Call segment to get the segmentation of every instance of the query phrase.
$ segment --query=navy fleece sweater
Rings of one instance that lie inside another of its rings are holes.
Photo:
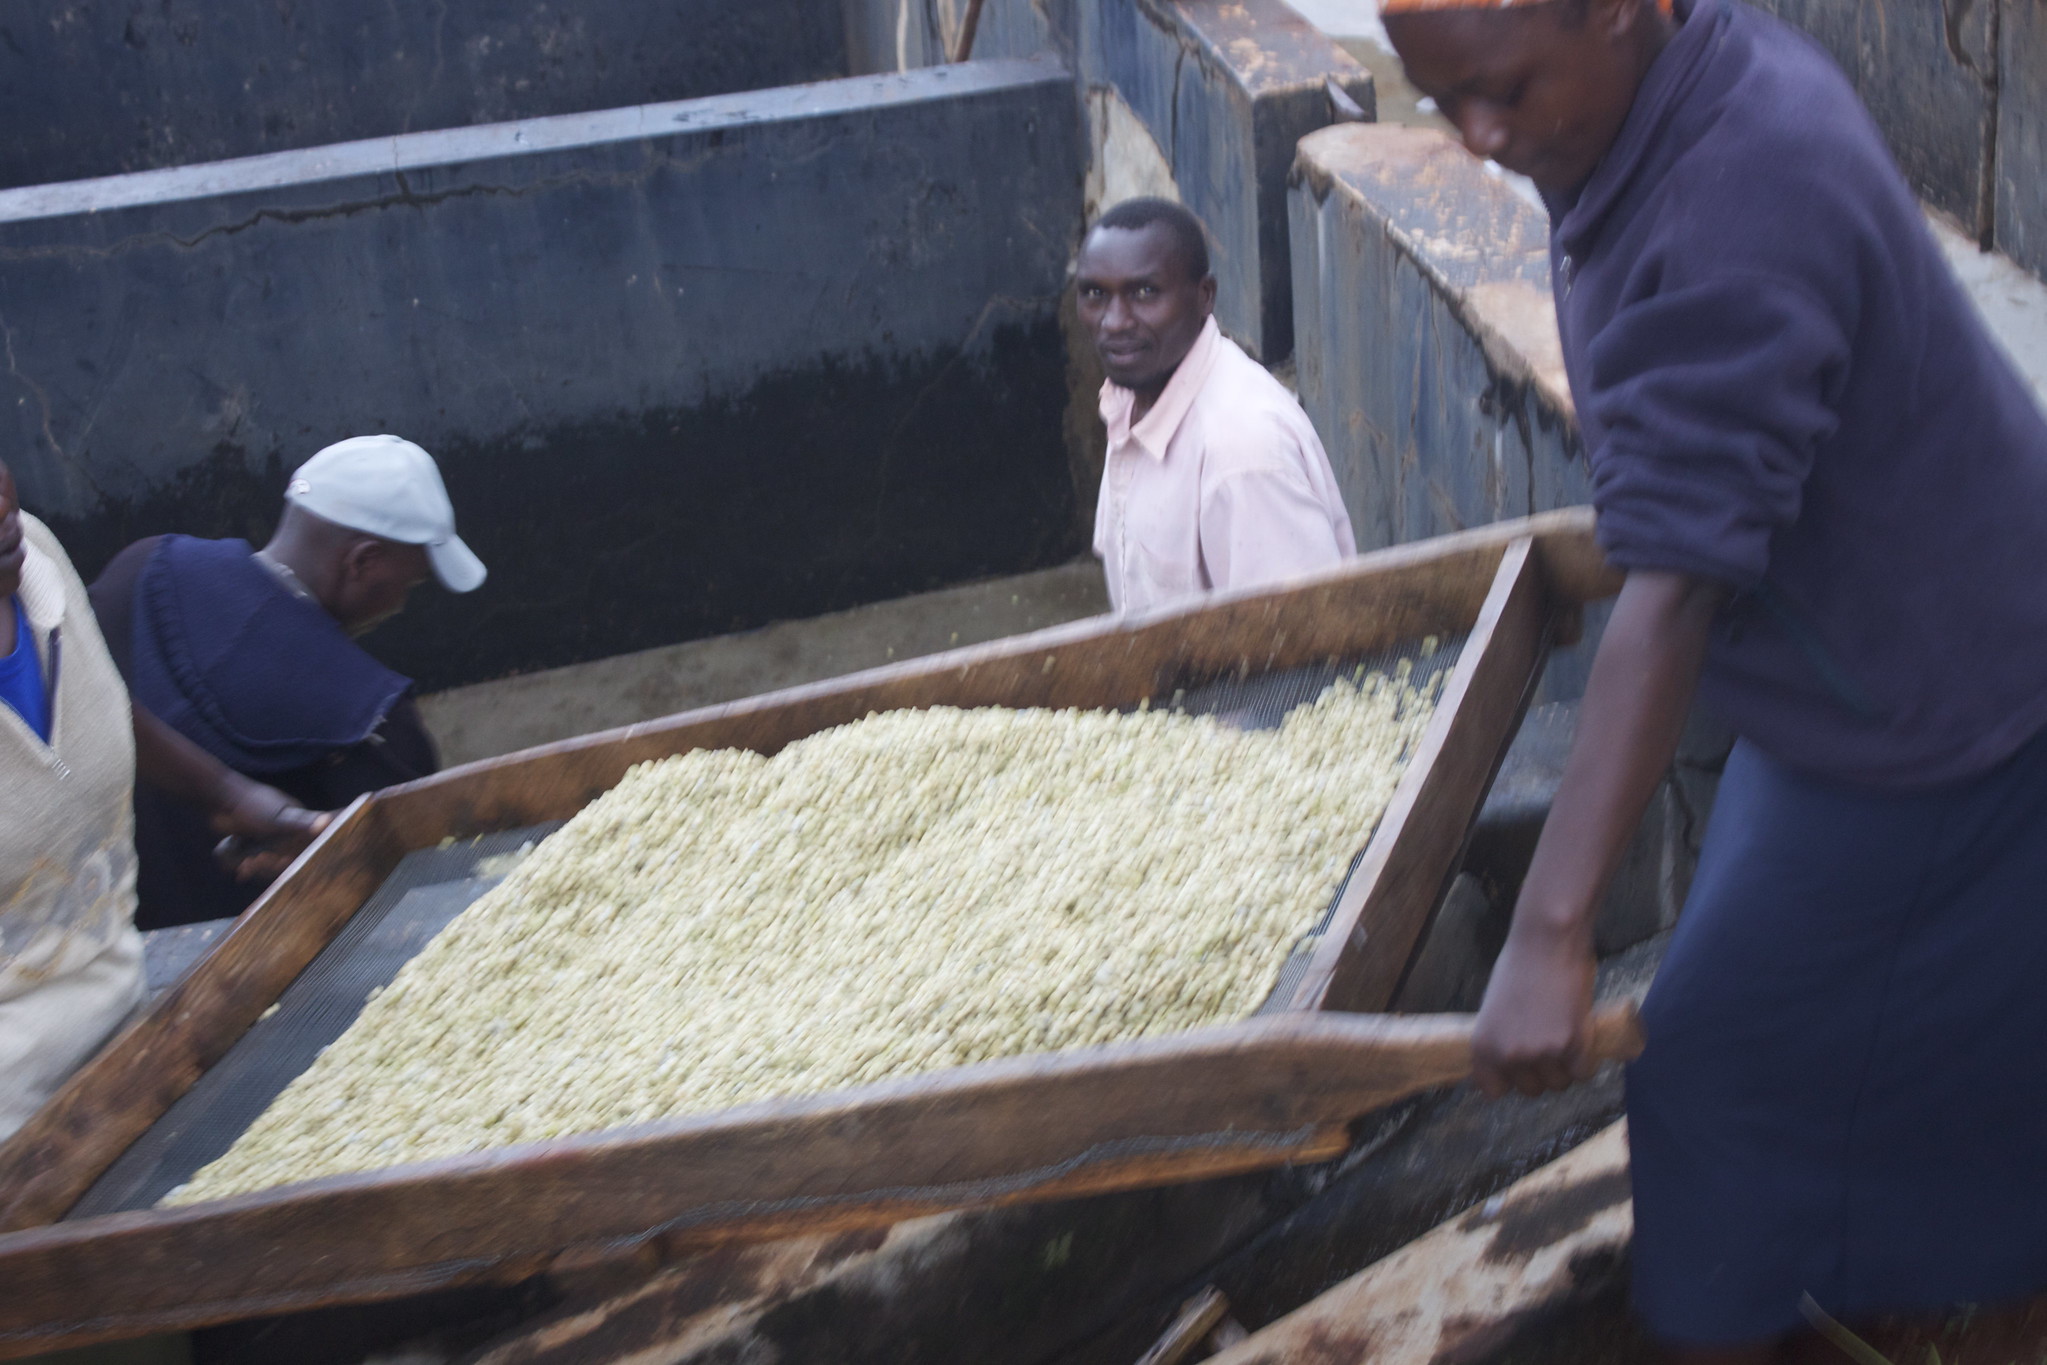
[[[1987,771],[2047,723],[2047,423],[1941,258],[1920,208],[1845,78],[1809,39],[1733,0],[1680,0],[1681,29],[1650,71],[1615,146],[1580,192],[1553,204],[1552,264],[1566,361],[1591,464],[1600,540],[1617,565],[1703,575],[1736,589],[1709,653],[1701,699],[1765,752],[1814,775],[1883,790],[1927,787]]]

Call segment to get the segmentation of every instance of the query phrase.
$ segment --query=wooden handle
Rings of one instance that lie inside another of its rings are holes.
[[[1640,1056],[1646,1044],[1646,1037],[1640,1017],[1639,1003],[1632,998],[1597,1010],[1593,1014],[1588,1052],[1594,1060],[1628,1062]]]

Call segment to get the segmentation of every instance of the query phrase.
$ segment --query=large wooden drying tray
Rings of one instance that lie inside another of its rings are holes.
[[[1385,1009],[1432,911],[1553,640],[1574,635],[1579,605],[1618,588],[1592,540],[1590,512],[1563,512],[1391,549],[1287,586],[1221,595],[1137,617],[1099,618],[475,763],[356,802],[183,981],[105,1049],[0,1151],[0,1359],[65,1346],[468,1283],[516,1281],[558,1265],[650,1248],[661,1254],[822,1229],[874,1226],[957,1205],[1061,1198],[1329,1158],[1347,1148],[1350,1122],[1403,1093],[1462,1074],[1468,1037],[1441,1022],[1327,1013]],[[278,1188],[209,1203],[58,1221],[102,1173],[214,1064],[335,936],[407,853],[442,841],[566,818],[616,783],[632,764],[696,748],[742,746],[766,752],[872,711],[933,705],[1121,707],[1224,676],[1297,667],[1468,631],[1436,711],[1306,970],[1280,1013],[1176,1037],[991,1063],[869,1087]],[[1357,1047],[1391,1041],[1397,1065],[1359,1068]]]

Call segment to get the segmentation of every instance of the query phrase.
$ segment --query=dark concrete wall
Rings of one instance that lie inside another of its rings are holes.
[[[1985,168],[1994,146],[1993,102],[1982,73],[1995,70],[1994,12],[1998,1],[1966,5],[1950,0],[1751,0],[1759,7],[1807,31],[1825,47],[1849,76],[1890,141],[1901,166],[1923,198],[1975,229],[1982,213]],[[1949,16],[1957,19],[1951,34]]]
[[[1997,246],[2036,274],[2047,277],[2047,0],[2006,0],[2001,15],[2001,49],[1995,238]]]
[[[1905,174],[1925,200],[1956,218],[1983,244],[2005,252],[2037,274],[2047,275],[2047,0],[1749,0],[1812,34],[1846,71],[1883,130]]]
[[[433,687],[747,627],[1056,561],[1080,548],[1060,418],[1067,398],[1057,311],[1081,210],[1072,78],[1055,63],[1004,62],[441,133],[75,185],[0,192],[0,423],[28,507],[52,520],[88,574],[128,539],[157,531],[262,534],[289,468],[331,439],[385,429],[416,439],[442,458],[464,532],[491,566],[491,583],[467,600],[424,589],[414,610],[372,639],[391,661]]]
[[[1285,183],[1299,138],[1334,121],[1325,82],[1334,79],[1369,116],[1376,106],[1371,78],[1357,62],[1281,0],[987,0],[975,44],[976,56],[1021,56],[1048,51],[1077,64],[1082,87],[1114,89],[1131,108],[1161,148],[1184,200],[1210,227],[1219,286],[1217,315],[1224,328],[1268,364],[1285,360],[1294,347]],[[954,42],[967,0],[847,0],[848,49],[854,70],[891,70],[944,61]]]
[[[0,0],[0,185],[25,185],[227,158],[382,135],[688,98],[830,78],[848,73],[840,0],[439,0],[431,4],[359,4],[341,0]]]
[[[1210,227],[1219,286],[1216,313],[1222,326],[1268,364],[1282,361],[1294,351],[1294,324],[1286,201],[1287,178],[1299,139],[1335,118],[1324,82],[1334,79],[1369,116],[1376,106],[1370,75],[1347,54],[1279,0],[1088,0],[1084,7],[1080,61],[1085,82],[1114,88],[1144,123],[1167,158],[1183,199]]]

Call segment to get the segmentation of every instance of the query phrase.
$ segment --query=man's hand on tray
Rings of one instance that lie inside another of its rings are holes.
[[[235,774],[233,782],[226,783],[210,821],[215,832],[226,836],[214,849],[216,859],[241,882],[268,881],[276,877],[332,822],[332,812],[314,812],[300,806],[282,791]]]

